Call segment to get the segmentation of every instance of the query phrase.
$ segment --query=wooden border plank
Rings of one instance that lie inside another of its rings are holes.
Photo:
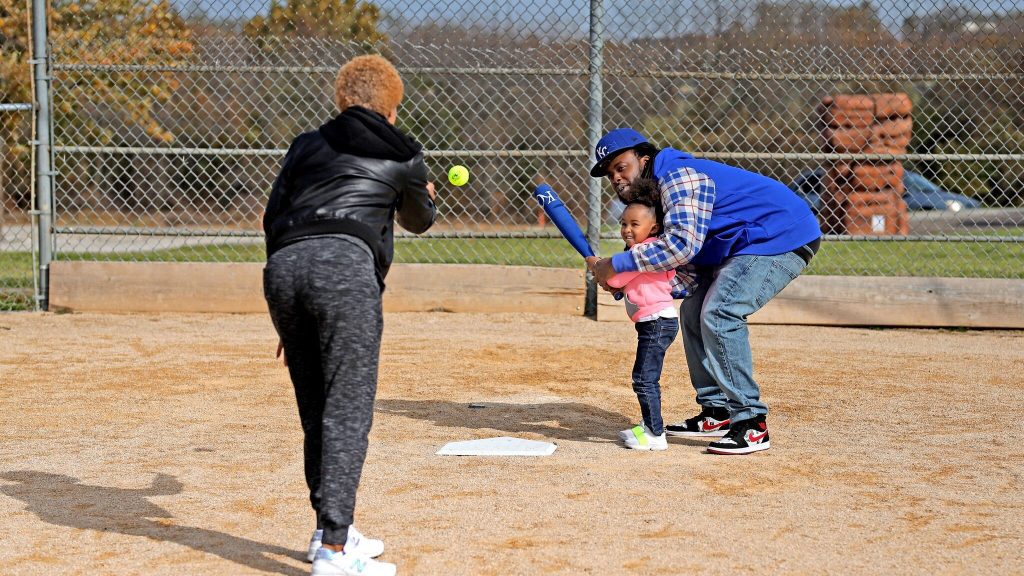
[[[749,323],[863,326],[955,327],[1024,329],[1024,280],[996,279],[889,277],[800,276],[761,310],[750,316]],[[622,303],[614,301],[607,293],[599,295],[598,318],[605,321],[628,321]]]
[[[962,327],[1024,329],[1024,280],[990,279],[801,276],[763,309],[750,317],[750,323],[867,326]],[[55,261],[51,267],[50,309],[105,312],[189,312],[266,313],[262,292],[262,263],[160,263]],[[390,273],[384,303],[385,311],[523,312],[582,315],[584,276],[582,270],[483,265],[423,264],[396,264]],[[598,318],[603,321],[628,321],[622,305],[603,292],[599,295]]]
[[[262,263],[187,263],[54,261],[50,273],[50,309],[104,312],[196,312],[267,313],[262,291]],[[581,314],[584,295],[584,276],[581,270],[481,265],[399,264],[392,267],[384,300],[385,311],[522,312],[565,314]]]
[[[50,265],[50,288],[49,301],[51,310],[106,312],[176,312],[267,313],[267,308],[262,293],[262,263],[183,263],[55,261]]]

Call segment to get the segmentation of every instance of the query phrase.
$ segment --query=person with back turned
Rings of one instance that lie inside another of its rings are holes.
[[[393,255],[393,221],[418,234],[431,227],[436,216],[433,184],[428,181],[421,145],[394,127],[404,87],[397,70],[381,56],[359,56],[341,66],[335,84],[335,98],[340,114],[314,131],[299,135],[291,144],[269,198],[264,219],[268,259],[264,274],[264,292],[295,391],[304,438],[305,476],[317,522],[308,550],[314,576],[343,575],[389,576],[395,574],[396,565],[372,559],[384,553],[383,541],[363,537],[353,525],[356,492],[367,450],[376,391],[383,320],[380,300]]]

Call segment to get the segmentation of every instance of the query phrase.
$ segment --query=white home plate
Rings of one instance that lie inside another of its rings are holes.
[[[556,445],[552,443],[508,437],[497,437],[477,440],[450,442],[443,446],[436,454],[441,455],[468,456],[544,456],[551,455],[556,449]]]

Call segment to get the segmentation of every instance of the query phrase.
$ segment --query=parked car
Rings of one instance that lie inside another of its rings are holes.
[[[916,172],[905,170],[903,180],[905,190],[903,196],[909,210],[945,210],[956,212],[965,209],[980,208],[980,203],[972,198],[945,190]],[[807,202],[815,213],[819,212],[821,204],[822,180],[825,174],[825,168],[820,168],[802,173],[788,186]]]

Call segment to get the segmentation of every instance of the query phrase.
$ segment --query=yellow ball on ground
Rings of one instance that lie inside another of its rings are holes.
[[[461,186],[466,184],[469,180],[469,171],[464,165],[455,165],[448,172],[448,179],[450,183],[456,186]]]

